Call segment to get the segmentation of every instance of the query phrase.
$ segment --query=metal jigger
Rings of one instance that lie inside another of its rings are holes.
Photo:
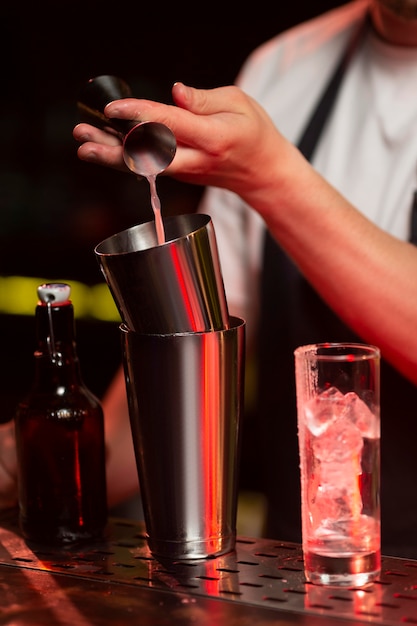
[[[133,97],[130,87],[125,81],[118,77],[109,75],[102,75],[89,80],[81,91],[77,102],[77,106],[80,113],[81,121],[88,123],[109,132],[115,133],[121,140],[123,144],[125,162],[128,168],[136,174],[145,177],[156,176],[166,169],[172,161],[176,152],[176,140],[174,134],[166,125],[156,122],[136,121],[107,118],[103,112],[106,105],[115,100]]]

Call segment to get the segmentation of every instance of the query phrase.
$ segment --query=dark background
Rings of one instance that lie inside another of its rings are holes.
[[[77,121],[76,99],[81,86],[91,77],[100,74],[114,74],[122,77],[130,84],[135,95],[170,102],[170,87],[177,79],[203,89],[232,83],[243,61],[257,45],[289,27],[343,3],[335,0],[322,0],[272,4],[266,0],[250,5],[215,0],[209,3],[124,2],[108,3],[76,0],[72,2],[7,3],[1,14],[2,36],[0,40],[2,97],[0,103],[0,275],[44,276],[51,280],[59,277],[95,285],[102,280],[93,251],[95,245],[106,237],[141,221],[152,219],[148,187],[131,176],[78,161],[71,129]],[[1,375],[0,380],[1,420],[11,419],[16,401],[28,388],[32,375],[33,317],[0,314]],[[77,321],[78,346],[85,381],[100,397],[120,362],[118,324],[99,322],[82,318]],[[163,214],[186,213],[195,209],[203,190],[160,177],[158,187]],[[0,302],[16,296],[1,289]],[[33,308],[37,300],[33,293]]]

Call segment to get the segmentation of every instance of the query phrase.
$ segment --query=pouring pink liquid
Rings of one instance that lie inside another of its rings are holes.
[[[155,220],[155,224],[157,237],[157,241],[159,245],[165,243],[165,235],[164,228],[161,211],[161,205],[159,197],[157,193],[156,186],[156,175],[150,175],[146,177],[150,185],[151,197],[151,203],[154,214]]]

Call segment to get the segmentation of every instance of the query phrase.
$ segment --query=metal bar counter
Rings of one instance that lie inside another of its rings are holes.
[[[402,624],[417,624],[417,561],[384,556],[380,580],[363,589],[322,587],[306,583],[303,572],[302,550],[299,545],[274,540],[239,537],[235,552],[213,559],[184,562],[163,562],[152,557],[148,549],[143,524],[114,518],[110,522],[107,542],[80,547],[56,549],[29,547],[21,538],[14,513],[0,518],[0,626],[93,626],[119,625],[244,626],[291,625],[298,624],[310,626],[372,624],[395,626]]]

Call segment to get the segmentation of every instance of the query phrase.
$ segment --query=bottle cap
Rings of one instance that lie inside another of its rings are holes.
[[[63,364],[62,355],[58,350],[55,342],[54,323],[54,316],[51,309],[63,305],[70,305],[69,295],[70,296],[71,289],[69,285],[65,283],[46,283],[39,286],[37,289],[39,300],[38,306],[46,308],[48,316],[49,331],[49,335],[47,338],[48,349],[51,362],[60,366]]]
[[[60,304],[68,302],[69,300],[71,289],[69,285],[65,283],[47,283],[39,286],[37,290],[38,296],[41,303],[46,304],[52,303],[56,304]]]

